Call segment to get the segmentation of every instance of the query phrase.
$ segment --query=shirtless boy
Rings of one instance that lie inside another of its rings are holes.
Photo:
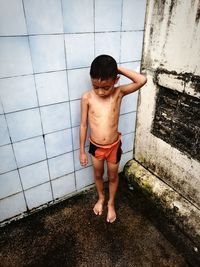
[[[93,209],[94,212],[97,216],[102,214],[105,197],[103,185],[104,159],[107,161],[107,172],[109,184],[109,196],[108,205],[107,222],[113,223],[116,218],[116,214],[114,202],[119,180],[118,173],[119,162],[122,153],[121,148],[120,134],[118,131],[118,125],[121,101],[124,96],[137,90],[143,86],[146,82],[146,77],[140,74],[122,67],[117,67],[117,63],[111,56],[105,55],[100,55],[92,61],[90,72],[92,85],[92,89],[84,93],[81,100],[81,113],[80,136],[80,162],[82,166],[86,166],[88,162],[88,157],[85,151],[85,144],[87,132],[88,122],[90,127],[90,145],[89,152],[91,155],[94,172],[94,179],[98,194],[98,200]],[[133,82],[127,85],[116,86],[119,79],[119,74],[127,77]]]

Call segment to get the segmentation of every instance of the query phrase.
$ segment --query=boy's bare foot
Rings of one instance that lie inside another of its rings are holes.
[[[107,222],[113,223],[116,219],[116,214],[114,204],[108,204],[108,211],[107,218]]]
[[[103,209],[104,199],[99,199],[95,205],[93,209],[94,213],[97,215],[102,215]]]

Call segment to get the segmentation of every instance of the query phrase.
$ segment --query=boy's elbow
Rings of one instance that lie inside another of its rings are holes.
[[[142,86],[146,84],[147,82],[147,77],[143,75],[142,76],[142,82],[141,80]]]

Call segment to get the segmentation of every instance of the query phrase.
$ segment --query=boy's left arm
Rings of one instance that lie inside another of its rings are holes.
[[[122,95],[126,95],[138,90],[139,89],[147,82],[147,78],[143,75],[131,70],[127,69],[123,67],[118,67],[118,73],[123,75],[132,80],[134,82],[129,84],[119,86],[120,92],[121,90]]]

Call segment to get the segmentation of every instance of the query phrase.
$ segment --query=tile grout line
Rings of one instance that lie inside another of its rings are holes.
[[[33,72],[33,77],[34,81],[35,89],[38,105],[38,107],[40,118],[41,127],[42,131],[42,135],[44,146],[46,159],[44,160],[48,163],[47,164],[49,179],[49,184],[50,184],[52,200],[50,201],[54,201],[53,189],[50,177],[50,171],[48,159],[47,154],[47,150],[45,140],[45,135],[43,126],[42,121],[41,111],[39,101],[39,97],[38,95],[36,81],[35,76],[33,63],[31,51],[30,40],[30,35],[28,35],[28,41],[30,54],[32,66]],[[22,2],[24,13],[27,30],[27,34],[28,32],[28,28],[26,15],[24,3],[24,0],[22,0]],[[27,207],[28,209],[28,206]]]
[[[63,32],[64,48],[64,52],[66,68],[67,85],[68,94],[69,102],[70,124],[71,125],[70,130],[71,128],[71,135],[72,149],[73,165],[74,179],[75,185],[75,189],[77,192],[77,185],[76,176],[75,163],[74,146],[72,126],[72,116],[70,95],[69,80],[68,71],[67,66],[68,68],[67,54],[66,45],[66,38],[65,33],[63,28]],[[63,4],[61,0],[61,9],[62,17],[63,27],[64,27]]]

